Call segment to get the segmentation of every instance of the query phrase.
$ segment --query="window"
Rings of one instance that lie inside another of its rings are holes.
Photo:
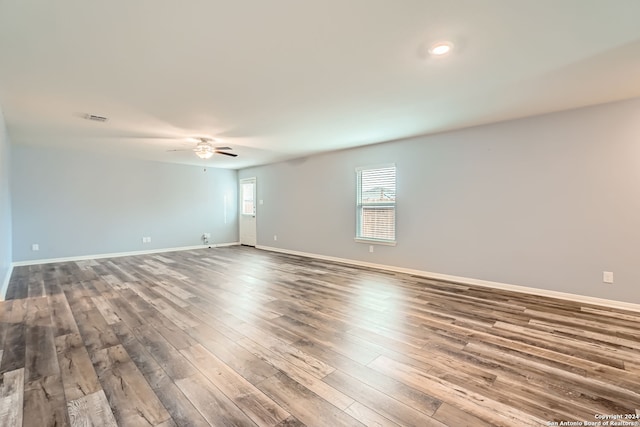
[[[396,168],[394,164],[371,168],[357,168],[357,217],[356,240],[374,241],[380,243],[395,244],[396,206]]]
[[[254,181],[249,183],[244,183],[241,185],[242,209],[242,215],[255,215],[254,186]]]

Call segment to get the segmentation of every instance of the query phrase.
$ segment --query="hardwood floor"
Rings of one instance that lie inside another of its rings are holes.
[[[14,268],[6,300],[0,304],[0,426],[361,426],[541,426],[563,421],[599,422],[599,415],[628,415],[627,425],[640,425],[633,417],[640,416],[640,313],[612,309],[511,292],[469,286],[262,251],[245,247],[231,247]]]

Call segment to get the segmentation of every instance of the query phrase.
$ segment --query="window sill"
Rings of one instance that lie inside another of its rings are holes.
[[[389,241],[373,239],[361,238],[356,237],[354,240],[355,242],[360,243],[372,244],[388,246],[396,246],[396,241]]]

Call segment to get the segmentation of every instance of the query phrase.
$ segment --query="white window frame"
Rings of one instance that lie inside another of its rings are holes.
[[[255,184],[256,186],[255,178],[248,178],[247,181],[254,180],[249,183],[243,183],[241,179],[240,188],[240,211],[241,215],[248,216],[255,216],[256,212],[256,193]],[[252,199],[251,201],[252,205],[252,209],[249,213],[245,211],[245,201],[244,197],[245,193],[244,185],[252,185]]]
[[[362,202],[362,172],[366,170],[371,170],[389,168],[395,168],[396,189],[393,189],[397,192],[397,170],[395,162],[389,164],[385,164],[359,167],[355,169],[356,175],[356,228],[354,241],[362,243],[395,246],[397,237],[397,194],[394,200],[387,203],[379,202],[368,204]],[[367,206],[373,206],[381,208],[393,208],[394,212],[394,220],[393,227],[394,239],[387,239],[367,237],[362,236],[362,218],[363,208]]]

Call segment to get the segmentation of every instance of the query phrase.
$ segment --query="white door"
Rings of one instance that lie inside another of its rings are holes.
[[[256,222],[256,178],[254,177],[240,180],[240,203],[241,201],[239,224],[240,243],[243,245],[255,246],[257,241]]]

